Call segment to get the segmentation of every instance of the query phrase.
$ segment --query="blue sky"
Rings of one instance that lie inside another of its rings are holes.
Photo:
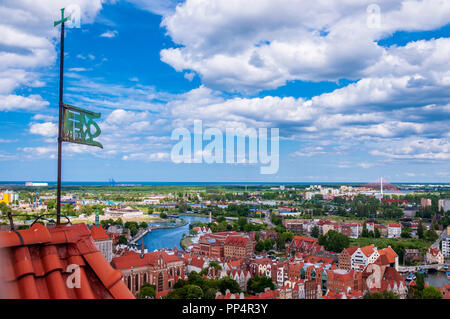
[[[59,19],[59,8],[74,3],[81,8],[81,28],[68,29],[65,44],[65,102],[102,113],[100,141],[104,149],[64,143],[63,181],[157,181],[298,182],[318,181],[369,182],[382,176],[392,182],[450,182],[450,4],[438,0],[416,1],[337,1],[332,4],[297,0],[252,0],[242,7],[239,1],[213,0],[207,1],[108,0],[37,1],[32,4],[22,1],[5,0],[0,3],[0,35],[0,66],[0,180],[51,181],[56,179],[56,139],[59,67],[59,28],[53,28],[53,20]],[[192,131],[194,120],[202,120],[205,128],[234,128],[243,134],[253,128],[279,128],[280,138],[279,170],[275,175],[260,174],[260,164],[216,164],[196,163],[174,164],[169,154],[175,142],[169,139],[173,130],[182,126]],[[380,9],[380,24],[369,25],[367,6],[376,2]]]

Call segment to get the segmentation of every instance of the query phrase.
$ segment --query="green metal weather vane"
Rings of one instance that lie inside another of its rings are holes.
[[[64,16],[64,12],[65,8],[62,8],[61,11],[61,20],[57,21],[54,22],[54,27],[56,27],[56,26],[69,20],[71,16],[69,13],[69,16],[65,17]]]

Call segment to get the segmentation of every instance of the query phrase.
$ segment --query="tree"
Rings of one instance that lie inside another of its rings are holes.
[[[380,238],[381,236],[380,232],[378,228],[375,228],[375,235],[374,233],[375,237],[376,238]]]
[[[364,295],[363,299],[399,299],[400,297],[399,295],[391,291],[390,291],[385,290],[381,292],[367,293]]]
[[[239,285],[236,281],[229,277],[225,277],[221,279],[219,283],[219,289],[223,295],[227,289],[232,293],[240,293],[241,291],[241,289]]]
[[[311,236],[315,238],[318,238],[319,236],[319,228],[316,226],[314,226],[311,232]]]
[[[429,287],[424,288],[422,292],[422,299],[442,299],[442,296],[440,292],[436,287],[432,286],[427,286]]]
[[[186,299],[200,299],[204,296],[203,291],[200,286],[194,285],[186,285],[182,288],[186,290],[185,300]]]
[[[423,221],[420,221],[418,227],[417,234],[419,239],[423,239],[424,237],[424,228],[422,222]]]
[[[254,277],[250,278],[247,284],[247,291],[250,293],[254,294],[264,292],[265,288],[270,288],[271,290],[275,289],[275,286],[271,278],[264,276],[255,275]]]
[[[331,251],[333,252],[340,253],[343,249],[348,248],[350,242],[349,238],[345,235],[333,230],[329,230],[326,235],[321,235],[319,238],[319,244],[324,246],[325,250]]]
[[[430,229],[425,232],[425,239],[431,242],[432,242],[436,241],[439,237],[435,230],[434,229]]]
[[[362,230],[361,237],[365,237],[365,238],[369,237],[369,234],[366,223],[364,223],[363,226]]]
[[[94,211],[92,207],[93,206],[88,206],[84,205],[86,206],[82,206],[79,212],[80,215],[83,214],[86,216],[88,216],[92,215],[93,211]],[[47,206],[48,208],[48,205]]]
[[[402,228],[401,235],[400,234],[401,238],[410,238],[412,237],[411,232],[409,228]]]
[[[148,228],[148,224],[146,222],[142,222],[139,224],[139,228],[144,228],[144,229]]]
[[[119,240],[118,238],[118,243],[121,244],[127,244],[127,240],[125,236],[124,235],[120,235]]]
[[[238,220],[238,224],[241,231],[244,231],[244,228],[247,223],[247,218],[245,217],[239,217]]]
[[[207,299],[215,299],[216,297],[217,290],[213,288],[208,288],[204,293],[204,297],[202,298]]]
[[[264,241],[260,240],[260,242],[259,240],[255,246],[255,250],[258,252],[260,252],[264,250],[265,248],[265,246]]]
[[[160,218],[165,219],[169,218],[168,217],[166,213],[162,212],[160,214]]]
[[[141,299],[151,298],[155,298],[156,296],[156,287],[155,285],[151,285],[147,283],[144,283],[141,288],[138,297]]]
[[[0,205],[0,211],[3,217],[7,217],[10,212],[11,212],[11,209],[5,202],[1,202]]]
[[[264,243],[265,250],[268,251],[272,249],[275,243],[275,240],[273,238],[269,238],[265,240]]]

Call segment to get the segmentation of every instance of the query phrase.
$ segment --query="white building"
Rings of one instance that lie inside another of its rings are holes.
[[[112,240],[108,234],[106,232],[100,224],[97,228],[97,225],[93,225],[91,229],[91,234],[95,244],[100,251],[104,256],[108,262],[111,262],[113,256],[112,255]]]
[[[450,199],[440,199],[438,202],[438,209],[439,211],[443,210],[445,212],[450,211]]]
[[[109,207],[104,209],[105,216],[108,217],[138,217],[143,215],[144,213],[140,210],[129,207],[130,206],[123,208],[111,208]]]
[[[427,252],[426,255],[426,263],[429,264],[443,264],[444,262],[444,255],[436,248],[432,248],[430,247]]]
[[[448,226],[447,229],[447,235],[443,238],[442,243],[442,254],[443,254],[445,258],[450,258],[450,226]]]
[[[377,260],[380,255],[376,247],[373,244],[368,246],[362,247],[360,247],[352,254],[351,259],[351,268],[357,270],[361,270],[361,271],[366,268],[369,264],[373,263]]]
[[[399,224],[389,224],[388,227],[388,238],[400,238],[401,232],[401,225]]]

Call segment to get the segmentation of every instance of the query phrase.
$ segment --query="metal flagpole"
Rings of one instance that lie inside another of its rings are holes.
[[[63,103],[63,81],[64,59],[64,38],[65,22],[69,20],[71,15],[64,17],[64,7],[61,10],[61,20],[54,22],[54,27],[61,23],[61,39],[60,62],[59,104],[59,114],[58,137],[58,161],[57,184],[57,224],[60,224],[61,210],[61,177],[62,155],[62,141],[94,146],[103,148],[102,144],[93,139],[100,135],[101,131],[97,123],[95,123],[94,119],[100,118],[101,114],[86,110]],[[67,116],[67,120],[77,121],[77,127],[75,131],[74,125],[68,125],[65,132],[64,120],[66,115],[63,113],[69,113]],[[91,128],[95,129],[94,134]]]
[[[64,43],[65,21],[69,18],[64,18],[64,8],[61,9],[61,20],[54,23],[54,27],[61,22],[61,34],[60,47],[61,45],[60,54],[60,71],[59,94],[59,114],[58,137],[58,161],[57,184],[57,208],[56,206],[57,214],[57,224],[61,223],[60,222],[61,208],[61,173],[62,141],[63,117],[63,80],[64,58]]]

